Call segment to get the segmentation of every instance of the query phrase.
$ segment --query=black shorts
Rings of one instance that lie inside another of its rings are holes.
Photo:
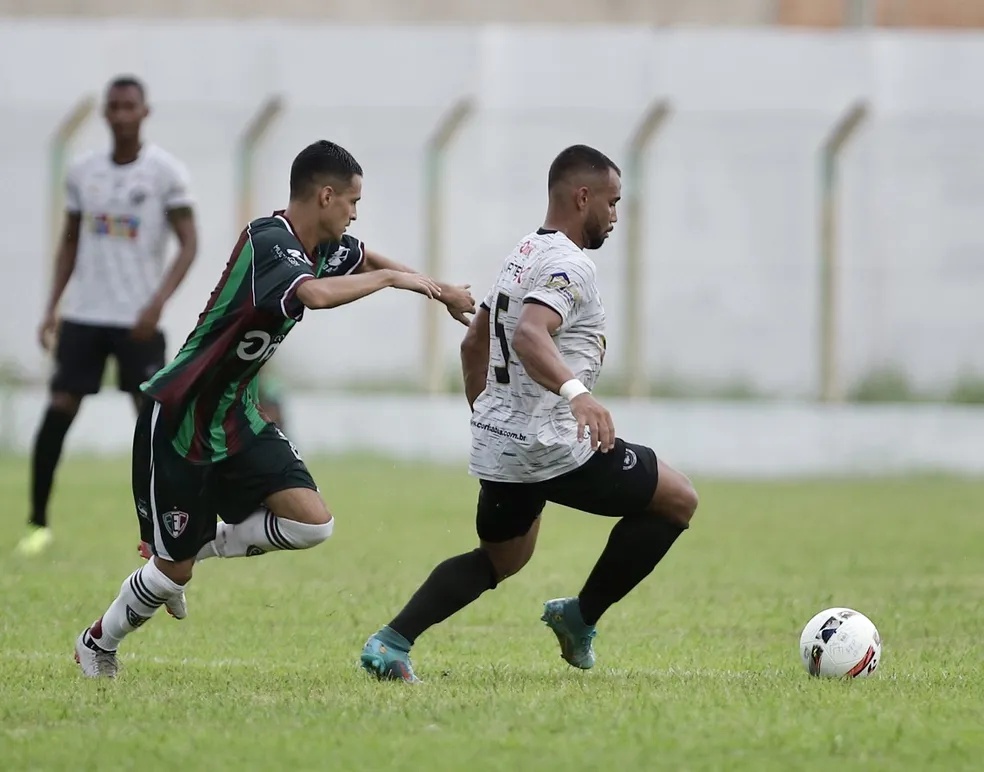
[[[230,524],[239,523],[259,508],[267,497],[279,491],[296,488],[318,489],[304,462],[291,442],[274,424],[270,424],[243,450],[230,458],[208,465],[192,464],[176,452],[160,417],[160,404],[148,399],[140,412],[134,434],[132,461],[132,489],[142,540],[150,545],[155,554],[167,560],[180,561],[194,557],[205,544],[215,538],[217,517]]]
[[[552,479],[534,483],[510,483],[482,480],[477,509],[476,526],[479,538],[485,542],[500,543],[526,534],[540,515],[548,501],[589,513],[609,517],[626,517],[644,512],[653,498],[658,482],[658,467],[655,452],[650,448],[616,439],[614,448],[607,453],[596,453],[581,467]]]
[[[56,354],[56,369],[50,384],[51,391],[80,395],[99,393],[107,359],[111,354],[118,364],[118,386],[121,391],[138,394],[140,385],[165,365],[165,339],[160,330],[148,341],[133,341],[130,328],[84,324],[64,320],[60,325]]]

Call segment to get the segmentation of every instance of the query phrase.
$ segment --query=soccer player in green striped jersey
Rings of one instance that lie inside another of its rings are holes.
[[[347,304],[386,288],[409,290],[443,302],[453,317],[466,325],[476,306],[467,286],[442,284],[367,250],[362,242],[344,233],[355,217],[362,186],[362,169],[350,153],[332,142],[320,141],[305,148],[295,159],[290,174],[290,200],[286,209],[248,223],[195,326],[173,360],[141,387],[148,398],[140,413],[134,435],[132,462],[133,495],[147,564],[127,577],[109,608],[77,637],[74,654],[86,677],[115,677],[117,670],[117,650],[123,638],[146,622],[161,605],[179,620],[187,614],[184,590],[196,561],[214,557],[237,557],[314,547],[332,535],[334,521],[295,446],[257,407],[257,374],[307,309],[325,309]]]

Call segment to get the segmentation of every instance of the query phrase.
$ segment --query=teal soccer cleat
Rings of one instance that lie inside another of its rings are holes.
[[[595,655],[592,643],[597,631],[593,625],[588,625],[582,620],[578,598],[562,598],[547,601],[544,606],[544,612],[541,619],[555,633],[561,648],[561,657],[572,666],[585,670],[593,667],[595,663]]]
[[[415,675],[409,657],[409,650],[404,650],[395,645],[393,641],[387,641],[386,629],[369,637],[364,646],[360,659],[361,667],[369,673],[381,680],[399,680],[409,683],[420,683],[420,679]]]

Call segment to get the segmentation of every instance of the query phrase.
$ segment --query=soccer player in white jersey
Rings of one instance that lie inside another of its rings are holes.
[[[469,472],[480,479],[476,524],[480,547],[440,563],[397,616],[367,640],[360,659],[364,669],[382,679],[416,680],[409,658],[410,648],[423,632],[460,610],[525,566],[533,554],[542,512],[547,501],[618,520],[601,555],[578,596],[547,601],[542,618],[560,642],[561,656],[572,666],[588,670],[595,664],[593,641],[598,618],[648,576],[688,525],[697,507],[697,496],[688,478],[659,460],[651,448],[626,442],[616,435],[610,413],[590,394],[599,376],[605,351],[605,315],[592,261],[584,250],[599,250],[614,227],[621,187],[620,170],[607,156],[592,148],[578,144],[559,153],[548,173],[549,204],[544,227],[523,237],[506,260],[495,283],[473,320],[460,349],[466,393],[471,409],[472,445]]]
[[[86,154],[71,166],[66,179],[66,220],[57,255],[51,292],[38,335],[44,349],[54,346],[56,366],[50,385],[50,401],[35,439],[32,463],[30,530],[17,547],[23,554],[35,554],[46,548],[52,539],[47,516],[49,498],[64,439],[85,396],[99,392],[107,359],[111,354],[117,362],[119,388],[131,395],[138,410],[141,402],[140,384],[156,373],[165,363],[165,339],[158,326],[164,306],[181,283],[195,257],[197,238],[187,171],[182,163],[158,146],[141,141],[141,124],[149,113],[143,83],[132,77],[119,77],[109,84],[105,97],[104,115],[113,136],[113,150]],[[168,266],[165,253],[170,230],[180,244],[177,256]]]

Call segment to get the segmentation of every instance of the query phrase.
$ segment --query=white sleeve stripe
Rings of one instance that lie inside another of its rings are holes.
[[[358,241],[360,253],[359,254],[359,259],[351,269],[347,271],[345,275],[349,275],[355,272],[365,261],[366,250],[365,249],[365,244],[361,240]]]
[[[246,230],[251,252],[251,294],[253,307],[256,307],[255,280],[255,247],[253,243],[250,223],[246,225]]]
[[[287,312],[286,303],[300,284],[307,280],[315,278],[312,274],[302,274],[297,277],[293,281],[284,292],[280,301],[280,307],[285,318],[296,318]]]

